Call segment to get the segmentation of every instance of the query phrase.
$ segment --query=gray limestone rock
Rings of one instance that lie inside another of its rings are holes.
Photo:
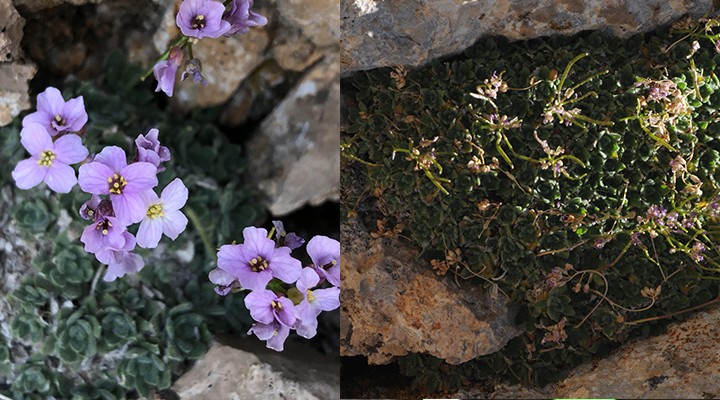
[[[649,30],[687,14],[700,18],[713,8],[713,1],[652,0],[434,0],[341,0],[341,60],[343,77],[354,71],[394,65],[417,66],[436,58],[461,52],[484,36],[503,36],[515,41],[556,34],[569,35],[585,30],[605,30],[622,37]]]

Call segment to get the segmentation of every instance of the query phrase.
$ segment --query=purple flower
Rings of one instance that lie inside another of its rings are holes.
[[[594,241],[593,247],[596,249],[602,249],[605,245],[605,244],[609,242],[610,240],[609,238],[597,237]]]
[[[87,148],[82,145],[80,137],[74,134],[67,134],[59,138],[53,143],[52,138],[44,127],[36,123],[29,123],[21,130],[21,142],[24,147],[33,157],[19,162],[12,172],[12,176],[20,189],[29,189],[44,181],[52,191],[60,193],[68,193],[78,182],[73,168],[68,164],[75,164],[85,159],[88,154]]]
[[[157,167],[157,174],[165,170],[166,169],[159,164],[170,160],[170,152],[168,148],[160,145],[158,138],[159,133],[158,129],[153,128],[145,135],[140,134],[135,141],[137,148],[136,161],[144,162],[148,162]]]
[[[106,265],[117,264],[121,263],[125,254],[133,250],[136,244],[136,239],[130,232],[125,231],[122,232],[123,240],[122,245],[117,248],[103,248],[95,253],[97,260]]]
[[[217,38],[229,31],[231,27],[230,23],[222,19],[223,14],[225,10],[225,6],[220,2],[212,0],[184,0],[180,6],[179,11],[176,17],[176,24],[182,30],[183,35],[200,39],[206,37]]]
[[[267,232],[264,228],[248,227],[243,230],[244,243],[240,245],[222,245],[218,252],[218,267],[238,279],[243,288],[254,290],[264,290],[266,286],[273,277],[287,283],[294,283],[299,277],[302,269],[301,262],[290,256],[291,249],[287,247],[274,248],[275,242],[267,237]]]
[[[181,75],[181,81],[183,81],[192,75],[194,83],[199,83],[203,85],[203,86],[207,86],[207,82],[202,75],[202,66],[200,60],[195,58],[188,60],[185,64],[185,69]]]
[[[308,243],[306,249],[308,254],[311,258],[313,263],[313,267],[319,276],[325,279],[333,285],[339,287],[340,285],[340,265],[339,261],[340,255],[340,244],[338,241],[325,236],[318,235],[312,238]]]
[[[105,250],[119,250],[124,248],[126,244],[126,235],[125,237],[126,227],[117,218],[107,216],[88,226],[83,232],[80,241],[85,244],[84,250],[92,254]]]
[[[272,221],[273,225],[276,230],[276,239],[277,246],[286,246],[293,250],[302,246],[305,242],[305,240],[294,233],[287,233],[282,222],[280,221]]]
[[[96,195],[92,195],[90,200],[86,201],[80,208],[80,215],[84,220],[98,221],[107,216],[115,217],[111,202],[107,199],[102,199]]]
[[[113,263],[108,264],[108,268],[103,278],[104,281],[111,282],[129,273],[133,274],[139,272],[144,266],[144,261],[139,255],[125,251],[126,252],[119,252]]]
[[[77,132],[81,130],[88,120],[88,116],[85,110],[83,97],[81,96],[71,99],[66,102],[59,90],[53,87],[48,87],[45,91],[37,96],[37,111],[26,116],[22,122],[23,127],[27,127],[30,124],[37,123],[44,127],[53,136],[65,131],[72,132]]]
[[[706,249],[706,248],[703,243],[699,242],[696,242],[693,247],[691,252],[690,255],[693,260],[698,263],[704,260],[704,256],[702,254]]]
[[[318,285],[320,278],[313,268],[307,267],[303,269],[301,276],[296,283],[296,288],[303,296],[303,300],[296,306],[299,322],[295,327],[299,335],[305,338],[311,338],[315,336],[317,332],[317,316],[323,311],[332,311],[340,306],[339,298],[340,290],[338,287],[310,290]]]
[[[232,35],[238,33],[246,33],[249,31],[249,27],[259,26],[263,26],[267,24],[267,18],[250,10],[253,5],[253,0],[233,0],[230,4],[230,9],[224,19],[232,25],[226,35]]]
[[[297,317],[295,307],[292,301],[286,297],[280,297],[270,290],[255,290],[246,295],[244,301],[245,305],[253,319],[260,323],[269,324],[276,321],[286,326],[291,327],[296,323]]]
[[[145,216],[147,209],[145,209],[142,193],[157,185],[156,167],[150,163],[144,162],[138,162],[127,165],[125,152],[117,146],[110,146],[104,148],[100,153],[96,155],[93,162],[80,166],[78,181],[82,190],[91,194],[109,194],[116,217],[127,225],[141,221]]]
[[[145,216],[140,224],[137,235],[137,243],[140,247],[147,248],[156,248],[163,234],[174,240],[184,231],[187,225],[188,221],[187,217],[179,210],[184,206],[188,198],[188,189],[178,177],[168,184],[162,192],[159,198],[155,192],[151,190],[143,193]]]
[[[278,322],[274,322],[270,324],[255,323],[247,333],[249,334],[253,333],[261,340],[266,340],[266,347],[277,351],[283,351],[284,347],[284,343],[288,336],[289,336],[290,328]]]
[[[177,71],[182,61],[183,55],[182,50],[177,47],[173,47],[170,51],[166,60],[159,61],[154,65],[153,70],[154,76],[158,82],[158,84],[155,90],[157,92],[161,91],[165,92],[167,96],[172,97],[174,89],[174,87]]]
[[[241,289],[242,287],[237,279],[225,271],[219,268],[215,268],[209,272],[209,280],[216,285],[217,285],[214,289],[216,293],[222,296],[226,295],[230,292],[236,289]]]

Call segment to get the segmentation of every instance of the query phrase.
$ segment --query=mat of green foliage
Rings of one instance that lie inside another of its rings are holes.
[[[0,392],[16,400],[56,398],[69,399],[123,399],[144,396],[169,387],[172,380],[188,368],[189,362],[205,355],[213,333],[244,335],[252,321],[240,295],[221,297],[216,295],[206,273],[215,266],[215,246],[241,237],[242,229],[264,218],[263,208],[241,176],[248,163],[241,155],[241,147],[229,141],[213,122],[213,115],[205,110],[180,119],[160,108],[149,84],[140,84],[139,78],[143,71],[126,63],[122,55],[114,54],[106,61],[105,74],[99,83],[82,82],[71,79],[64,84],[65,98],[83,95],[90,120],[83,139],[92,154],[107,145],[118,145],[130,151],[135,137],[153,127],[159,128],[161,141],[172,150],[172,159],[166,172],[159,176],[161,186],[180,176],[189,188],[190,195],[184,211],[190,219],[188,230],[175,241],[169,241],[157,250],[139,250],[147,264],[138,276],[127,276],[109,284],[99,279],[103,273],[93,256],[85,252],[79,239],[86,222],[78,217],[77,210],[90,197],[75,187],[69,195],[52,194],[41,188],[25,191],[16,188],[10,175],[13,166],[26,155],[19,141],[20,118],[0,130],[0,185],[11,200],[9,223],[17,227],[24,241],[39,250],[24,279],[8,298],[11,314],[2,316],[11,329],[0,333]],[[1,204],[0,209],[6,212],[9,204]]]
[[[471,285],[494,286],[520,309],[517,320],[527,332],[509,343],[502,351],[458,366],[448,366],[433,357],[414,355],[399,360],[402,371],[430,390],[451,388],[483,377],[500,376],[541,385],[561,377],[569,367],[603,354],[630,338],[658,333],[666,322],[687,317],[686,310],[718,299],[720,271],[718,208],[720,152],[720,80],[715,72],[720,61],[717,21],[683,21],[668,29],[622,40],[594,32],[567,38],[546,38],[514,43],[491,39],[483,40],[460,56],[411,71],[398,67],[360,73],[344,84],[348,107],[348,128],[342,133],[343,223],[357,216],[358,206],[371,201],[380,212],[378,229],[390,232],[395,225],[421,249],[429,267],[439,274],[455,275],[460,290]]]

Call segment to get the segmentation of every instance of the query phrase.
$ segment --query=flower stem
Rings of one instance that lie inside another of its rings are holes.
[[[211,242],[209,237],[203,226],[199,217],[194,210],[188,207],[185,207],[184,210],[187,215],[192,222],[202,241],[205,247],[205,249],[208,255],[215,255],[215,249]]]

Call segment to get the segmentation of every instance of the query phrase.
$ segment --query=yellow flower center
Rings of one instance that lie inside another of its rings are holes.
[[[56,156],[52,151],[48,150],[42,152],[40,157],[37,161],[37,164],[41,166],[48,167],[52,165],[53,161],[56,157]]]
[[[102,235],[107,235],[109,232],[109,227],[112,227],[112,223],[109,220],[105,219],[104,221],[97,224],[96,230],[101,230]]]
[[[271,301],[271,305],[274,310],[281,310],[283,309],[282,304],[278,301],[279,302],[273,301]]]
[[[194,29],[203,29],[205,26],[205,16],[201,14],[195,17],[191,26]]]
[[[113,194],[121,194],[123,189],[127,185],[127,181],[123,178],[125,177],[119,176],[116,172],[113,176],[108,178],[109,188],[109,192]]]
[[[313,302],[315,299],[315,297],[312,291],[311,290],[307,290],[307,298],[308,302]]]
[[[54,118],[55,121],[58,126],[63,126],[66,124],[66,120],[59,114],[56,114]]]
[[[258,257],[251,259],[249,265],[250,263],[251,270],[254,272],[259,272],[265,270],[268,266],[268,262],[261,257],[259,255]]]
[[[154,204],[156,205],[151,205],[148,209],[146,215],[148,218],[153,219],[164,216],[163,207],[162,209],[162,204]]]

